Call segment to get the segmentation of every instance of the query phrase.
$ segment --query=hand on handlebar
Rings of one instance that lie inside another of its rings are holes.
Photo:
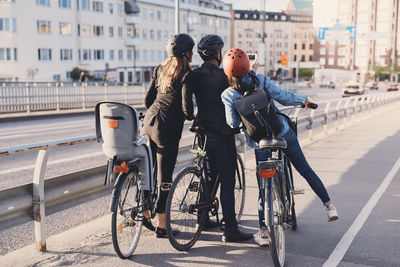
[[[318,108],[318,104],[314,103],[308,96],[305,103],[305,105],[304,105],[307,110],[310,108],[312,109],[316,109]]]

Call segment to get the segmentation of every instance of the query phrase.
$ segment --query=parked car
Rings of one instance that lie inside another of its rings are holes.
[[[331,81],[328,83],[323,83],[318,86],[321,88],[326,88],[335,89],[335,83]]]
[[[387,86],[387,91],[395,91],[399,90],[399,85],[396,83],[392,83]]]
[[[355,95],[360,95],[364,94],[365,90],[364,89],[359,83],[350,82],[344,85],[346,86],[342,89],[342,97],[347,97]]]

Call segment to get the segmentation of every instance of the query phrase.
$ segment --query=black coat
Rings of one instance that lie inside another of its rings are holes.
[[[233,135],[234,132],[231,127],[227,125],[225,115],[225,109],[221,99],[221,94],[229,85],[227,78],[222,69],[210,63],[203,63],[200,67],[192,71],[189,75],[187,79],[185,79],[185,90],[183,91],[184,99],[184,106],[183,108],[186,118],[193,118],[193,107],[192,94],[195,94],[198,112],[194,124],[203,127],[208,131],[223,136],[228,136]]]
[[[145,106],[147,110],[144,121],[143,133],[148,135],[158,146],[168,143],[178,141],[181,137],[185,117],[182,109],[182,88],[186,77],[189,72],[180,74],[173,84],[172,88],[166,91],[165,93],[161,91],[158,85],[158,79],[162,66],[158,66],[154,71],[152,79],[145,97]]]

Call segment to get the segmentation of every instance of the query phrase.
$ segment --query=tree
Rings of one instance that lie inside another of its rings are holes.
[[[80,79],[80,75],[82,71],[86,74],[85,75],[88,79],[89,80],[99,80],[92,75],[91,75],[89,71],[84,69],[80,69],[79,67],[75,67],[71,72],[71,76],[72,80],[77,81]]]
[[[299,78],[311,78],[314,74],[314,69],[310,68],[299,68]]]

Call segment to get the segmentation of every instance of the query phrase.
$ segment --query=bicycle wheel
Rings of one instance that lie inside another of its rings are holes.
[[[268,217],[268,228],[269,234],[271,255],[275,266],[279,267],[284,266],[285,260],[285,252],[286,248],[285,237],[285,233],[283,219],[283,205],[279,197],[277,188],[274,184],[276,181],[268,181],[274,185],[270,186],[267,186],[266,191],[266,200],[268,209],[267,219]]]
[[[142,194],[138,187],[139,176],[137,172],[131,172],[126,174],[121,172],[118,184],[114,190],[117,191],[112,193],[114,194],[117,202],[117,208],[112,214],[112,239],[114,248],[119,257],[123,259],[129,258],[133,253],[137,246],[140,236],[143,222],[142,205]]]
[[[201,194],[203,193],[201,175],[195,167],[189,167],[184,169],[178,174],[173,183],[168,196],[166,210],[166,227],[170,244],[176,249],[180,251],[187,251],[192,247],[199,237],[203,226],[205,222],[206,216],[199,216],[207,213],[207,209],[206,205],[199,206]],[[178,230],[178,233],[173,234],[173,230]]]
[[[235,201],[235,207],[236,221],[239,223],[241,216],[242,216],[245,202],[245,197],[246,191],[245,184],[246,186],[245,179],[245,174],[244,165],[242,159],[238,153],[237,156],[237,166],[235,174],[235,185],[234,189]]]
[[[288,211],[290,218],[290,222],[292,230],[295,231],[297,228],[297,220],[295,210],[295,206],[294,195],[290,192],[294,192],[294,187],[292,170],[290,161],[286,158],[285,162],[287,179],[290,183],[286,183],[286,187],[287,191],[286,192],[287,196],[289,196],[290,204],[290,210]]]

